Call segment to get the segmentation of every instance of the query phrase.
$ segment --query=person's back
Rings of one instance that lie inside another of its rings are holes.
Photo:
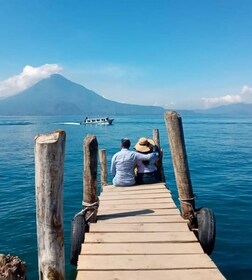
[[[113,164],[114,168],[112,168],[112,175],[115,176],[113,180],[113,184],[116,185],[134,185],[135,183],[134,169],[135,165],[136,159],[135,153],[125,148],[122,148],[122,150],[114,155],[112,159]]]
[[[157,170],[156,161],[157,160],[153,158],[148,161],[144,161],[140,160],[137,161],[137,167],[138,173],[146,173],[153,172]]]
[[[160,176],[159,176],[156,163],[158,158],[151,158],[151,159],[147,161],[143,160],[138,160],[137,163],[137,184],[146,184],[155,183],[160,181]],[[155,145],[155,143],[152,139],[148,139],[144,137],[143,137],[138,140],[138,141],[135,146],[135,150],[139,153],[144,154],[148,154],[153,152],[153,149],[158,149]]]
[[[129,150],[130,144],[130,140],[124,137],[121,141],[121,151],[117,152],[112,158],[111,165],[111,172],[114,177],[113,180],[113,185],[118,186],[127,186],[134,185],[135,183],[135,176],[134,169],[138,160],[150,160],[153,158],[157,158],[157,155],[154,153],[147,155],[145,155],[132,151]]]

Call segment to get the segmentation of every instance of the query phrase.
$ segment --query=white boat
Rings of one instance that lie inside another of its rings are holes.
[[[100,124],[111,125],[114,119],[108,118],[110,117],[98,118],[90,118],[86,117],[83,121],[80,122],[81,125],[88,124]]]

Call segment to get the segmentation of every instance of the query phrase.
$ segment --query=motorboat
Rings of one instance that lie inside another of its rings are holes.
[[[96,118],[91,118],[87,117],[82,121],[80,123],[81,125],[90,124],[100,124],[111,125],[114,120],[115,119],[108,118],[110,117]]]

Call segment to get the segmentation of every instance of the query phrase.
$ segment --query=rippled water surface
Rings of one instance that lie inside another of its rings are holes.
[[[140,136],[151,137],[153,129],[158,128],[161,142],[164,152],[164,167],[167,182],[177,204],[177,194],[170,154],[166,129],[163,116],[143,117],[136,116],[126,117],[115,117],[114,126],[91,126],[77,125],[83,117],[79,116],[58,117],[0,117],[0,253],[17,255],[27,262],[28,279],[38,279],[37,264],[34,173],[34,136],[39,133],[45,133],[59,129],[65,130],[67,135],[64,182],[64,218],[66,261],[66,271],[67,279],[73,279],[75,268],[69,264],[70,230],[71,220],[75,214],[81,210],[82,192],[83,150],[83,140],[87,134],[93,134],[97,136],[99,147],[107,150],[108,166],[112,155],[119,149],[121,137],[129,137],[134,144]],[[182,115],[185,139],[190,170],[194,193],[197,195],[196,206],[211,208],[215,213],[217,224],[217,238],[214,252],[211,257],[227,279],[252,279],[252,163],[252,117],[244,116],[222,116],[196,115],[186,116]]]

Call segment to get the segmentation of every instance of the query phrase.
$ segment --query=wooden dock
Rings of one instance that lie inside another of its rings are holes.
[[[185,280],[218,280],[225,279],[212,260],[206,253],[211,254],[215,244],[215,218],[212,210],[208,208],[196,209],[195,204],[195,196],[193,192],[187,158],[181,117],[175,112],[165,112],[165,118],[180,203],[181,214],[174,202],[170,192],[163,183],[126,187],[107,186],[108,180],[106,156],[105,150],[101,149],[99,155],[102,192],[98,200],[98,182],[97,178],[98,156],[98,142],[96,136],[88,134],[83,141],[84,159],[82,210],[75,215],[71,223],[71,252],[70,263],[77,266],[77,280],[87,279],[102,280],[124,280],[128,279],[143,280],[161,280],[166,279]],[[63,182],[66,132],[59,130],[46,134],[38,134],[35,138],[35,166],[36,208],[39,279],[65,279],[64,235],[63,222]],[[159,133],[156,128],[153,132],[153,140],[162,153],[159,138]],[[162,182],[165,182],[161,156],[158,168]],[[197,239],[192,229],[197,232]]]
[[[98,211],[98,219],[97,223],[90,223],[90,228],[89,232],[85,233],[85,238],[79,258],[77,269],[77,280],[91,279],[102,280],[114,279],[119,280],[133,279],[138,280],[165,280],[169,279],[218,280],[225,279],[214,263],[208,255],[204,253],[195,235],[188,227],[187,220],[183,219],[171,196],[170,191],[166,188],[164,183],[127,187],[104,186],[103,191],[100,196],[100,203]]]

